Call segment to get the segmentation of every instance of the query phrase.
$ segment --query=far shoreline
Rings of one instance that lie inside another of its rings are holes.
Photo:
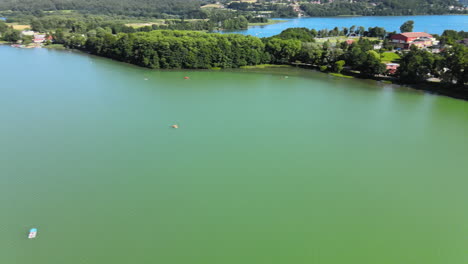
[[[335,73],[331,72],[324,72],[313,66],[312,66],[281,64],[265,64],[242,66],[238,68],[228,68],[194,69],[186,69],[182,68],[172,69],[152,69],[129,63],[120,61],[110,58],[96,55],[80,50],[67,48],[60,44],[56,44],[49,48],[45,46],[41,48],[62,52],[73,52],[75,53],[112,61],[135,67],[152,71],[212,71],[214,72],[222,70],[242,70],[246,71],[265,70],[300,68],[305,69],[337,78],[343,78],[365,80],[374,80],[374,81],[408,88],[417,91],[440,96],[444,96],[465,101],[468,101],[468,94],[464,94],[463,91],[455,91],[444,89],[444,83],[428,83],[430,82],[412,84],[400,83],[397,81],[379,77],[365,77],[358,74],[354,74],[350,72]],[[9,45],[12,49],[11,45]]]

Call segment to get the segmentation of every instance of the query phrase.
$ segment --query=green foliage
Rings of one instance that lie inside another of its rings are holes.
[[[247,65],[257,65],[263,62],[265,46],[261,40],[252,36],[248,36],[229,34],[212,34],[188,31],[177,31],[157,30],[157,31],[134,33],[123,33],[116,36],[108,33],[94,37],[89,37],[86,42],[85,49],[94,54],[109,57],[118,60],[131,63],[150,68],[161,68],[168,69],[179,68],[206,69],[215,67],[226,68],[237,67]]]
[[[21,41],[22,39],[22,44],[26,45],[32,43],[33,41],[33,36],[27,35],[23,36],[22,35]]]
[[[459,13],[464,13],[464,11],[458,11],[454,9],[450,9],[450,6],[462,6],[459,2],[455,0],[403,0],[375,0],[371,1],[365,0],[355,0],[351,3],[348,1],[334,1],[331,3],[320,4],[322,5],[303,3],[300,8],[309,16],[329,16],[352,15],[377,16],[396,15],[413,15],[436,14]]]
[[[468,38],[468,32],[460,31],[458,32],[454,30],[445,30],[440,38],[440,40],[441,44],[454,45],[457,41],[462,40],[466,38]]]
[[[419,49],[413,46],[412,46],[411,50],[402,57],[400,63],[397,73],[399,77],[402,82],[411,83],[416,83],[421,82],[426,80],[430,74],[434,73],[436,68],[436,55],[424,50]]]
[[[111,0],[35,0],[2,0],[0,3],[0,10],[14,10],[32,14],[36,17],[40,17],[45,13],[41,11],[50,11],[55,12],[58,10],[76,10],[83,13],[117,15],[123,15],[139,17],[163,17],[172,15],[176,15],[187,18],[206,18],[206,14],[202,12],[200,8],[202,1],[198,0],[121,0],[119,1]]]
[[[362,39],[356,43],[353,43],[346,54],[343,54],[347,65],[349,65],[353,70],[357,70],[361,72],[361,74],[368,76],[372,76],[378,74],[382,74],[385,70],[385,64],[381,63],[380,56],[378,53],[371,49],[369,40]]]
[[[456,83],[459,86],[465,86],[468,82],[468,48],[462,45],[456,44],[452,47],[447,49],[441,54],[443,58],[441,64],[443,68],[442,71],[442,80],[450,84]]]
[[[323,72],[326,72],[328,70],[328,66],[324,65],[320,66],[319,65],[319,70]]]
[[[302,45],[301,49],[297,58],[301,62],[313,65],[317,65],[321,64],[321,62],[323,51],[322,47],[319,44],[307,42],[306,43],[302,43]]]
[[[297,14],[293,9],[291,6],[275,5],[270,9],[273,11],[272,17],[277,17],[281,18],[286,17],[296,17],[297,15]]]
[[[314,39],[317,35],[317,31],[313,29],[312,30],[305,28],[288,28],[280,33],[279,35],[274,36],[275,38],[288,39],[294,39],[299,40],[303,42],[313,42],[316,40]]]
[[[2,40],[9,42],[16,42],[20,40],[21,40],[21,38],[20,31],[12,29],[13,28],[8,28],[2,35]]]
[[[231,18],[223,21],[222,24],[222,28],[226,30],[230,30],[247,29],[248,27],[248,20],[243,16],[238,16],[240,17]]]
[[[271,55],[271,59],[272,63],[283,64],[291,62],[296,60],[296,58],[299,54],[301,49],[301,41],[293,39],[285,40],[283,39],[273,38],[267,40],[265,44],[265,50]]]
[[[414,21],[412,20],[410,20],[405,22],[401,25],[400,30],[402,33],[407,32],[412,32],[414,27]]]
[[[336,61],[333,66],[333,71],[337,73],[341,73],[342,69],[343,70],[345,63],[345,61],[343,60],[338,60],[340,61]]]
[[[384,28],[380,27],[369,27],[368,31],[366,35],[368,37],[376,37],[381,38],[383,39],[386,35],[386,30]]]
[[[58,50],[62,50],[67,49],[61,44],[48,44],[50,45],[46,45],[45,48]]]
[[[0,20],[0,34],[1,34],[7,31],[8,27],[6,23]]]

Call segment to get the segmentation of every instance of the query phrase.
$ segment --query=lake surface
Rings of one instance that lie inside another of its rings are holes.
[[[468,263],[468,192],[468,102],[363,80],[343,79],[312,71],[298,69],[210,71],[153,71],[77,53],[39,49],[26,50],[0,46],[0,217],[0,263],[29,264],[95,264],[160,263],[171,264],[270,263],[373,264],[418,263],[431,264]],[[27,240],[28,229],[38,227],[38,238]],[[169,127],[178,123],[179,129]]]
[[[304,27],[312,29],[327,29],[331,30],[335,27],[346,27],[350,28],[352,25],[361,26],[366,28],[378,26],[383,27],[388,31],[395,31],[400,32],[400,27],[405,21],[412,20],[415,22],[414,27],[414,32],[427,32],[433,34],[442,34],[445,29],[451,29],[459,31],[463,30],[468,31],[468,16],[464,15],[431,15],[429,16],[372,16],[350,17],[323,17],[303,18],[281,19],[279,20],[287,20],[287,22],[264,26],[257,26],[251,27],[247,30],[238,31],[234,31],[234,33],[246,34],[261,37],[269,37],[280,33],[287,28],[296,27]]]

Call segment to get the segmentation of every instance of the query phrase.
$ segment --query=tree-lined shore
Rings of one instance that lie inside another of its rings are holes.
[[[340,73],[344,70],[351,71],[364,78],[371,78],[387,74],[386,66],[381,59],[382,53],[373,49],[374,41],[362,37],[353,43],[341,42],[333,45],[328,41],[321,43],[316,42],[317,31],[300,28],[286,30],[277,36],[261,39],[256,37],[236,34],[228,34],[208,33],[189,31],[157,30],[149,32],[127,33],[112,34],[104,31],[98,32],[93,36],[86,38],[80,35],[72,35],[62,41],[70,48],[83,50],[90,53],[145,67],[157,69],[176,69],[181,68],[190,69],[235,68],[263,64],[295,64],[312,66],[324,72],[331,72]],[[443,40],[453,44],[437,54],[413,47],[409,51],[401,53],[400,67],[393,79],[399,83],[410,84],[424,83],[430,76],[440,78],[441,82],[449,89],[468,92],[466,85],[468,81],[468,75],[465,70],[468,66],[468,48],[453,41],[449,35],[458,34],[448,30]]]
[[[447,30],[441,36],[437,36],[445,48],[440,53],[433,53],[413,46],[409,51],[389,52],[393,48],[387,37],[397,32],[386,32],[385,28],[376,27],[366,28],[354,26],[347,28],[327,30],[319,30],[303,28],[290,28],[275,36],[267,38],[261,38],[237,34],[225,34],[183,30],[162,30],[153,28],[136,30],[125,25],[98,20],[79,21],[71,20],[38,20],[30,26],[34,29],[48,30],[58,27],[48,32],[56,44],[61,44],[68,48],[81,50],[96,55],[153,69],[191,69],[234,68],[266,64],[277,65],[296,65],[314,68],[324,72],[343,73],[363,78],[372,78],[385,79],[402,84],[424,84],[425,90],[430,90],[462,98],[468,98],[468,72],[468,48],[456,42],[467,37],[467,32]],[[31,41],[30,36],[23,36],[0,21],[0,32],[4,41]],[[395,72],[389,73],[384,62],[399,62],[399,69]],[[411,20],[401,26],[401,31],[412,30],[413,24]],[[440,83],[427,83],[430,77],[440,80]],[[353,42],[345,37],[353,34]],[[375,45],[382,46],[377,51]]]

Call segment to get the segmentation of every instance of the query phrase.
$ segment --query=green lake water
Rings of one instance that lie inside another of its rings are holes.
[[[78,53],[40,49],[26,50],[0,46],[0,264],[100,264],[153,263],[176,264],[285,264],[461,264],[468,263],[468,102],[419,92],[373,81],[340,78],[302,69],[199,71],[153,71]],[[27,239],[28,229],[38,227],[38,238]],[[180,129],[171,129],[172,124],[178,124]]]

